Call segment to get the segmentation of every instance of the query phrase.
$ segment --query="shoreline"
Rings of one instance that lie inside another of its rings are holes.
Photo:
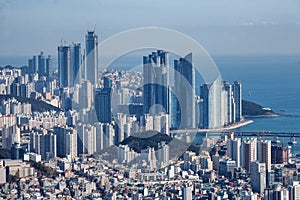
[[[245,119],[241,121],[234,124],[230,125],[226,127],[223,128],[226,130],[230,130],[242,127],[253,123],[255,122],[252,120],[245,120]]]
[[[170,133],[173,134],[189,133],[204,132],[221,132],[228,131],[242,127],[250,124],[254,122],[253,120],[245,120],[245,119],[241,121],[222,128],[208,129],[192,129],[188,130],[188,129],[175,130],[171,130]]]
[[[242,117],[249,118],[270,118],[283,116],[279,114],[275,114],[274,112],[274,114],[260,115],[245,115]]]

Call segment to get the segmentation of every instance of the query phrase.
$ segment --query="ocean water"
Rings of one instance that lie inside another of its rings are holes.
[[[243,99],[252,101],[261,105],[273,109],[276,113],[283,114],[279,117],[265,118],[251,118],[255,122],[251,124],[235,130],[240,131],[265,131],[288,132],[298,133],[300,136],[300,54],[298,55],[239,55],[211,56],[219,69],[222,76],[223,80],[229,80],[232,84],[235,80],[239,80],[242,82],[243,90]],[[141,65],[141,57],[128,55],[127,56],[120,58],[117,62],[113,63],[111,68],[124,68],[124,66],[134,66]],[[300,153],[300,138],[298,138],[298,144],[293,147],[293,153]],[[196,78],[196,92],[199,91],[200,85],[203,84],[202,80]],[[199,134],[194,140],[194,142],[198,143],[202,141],[203,135]],[[289,138],[285,138],[285,143],[289,142]],[[170,59],[174,58],[174,55],[170,55]],[[170,60],[170,65],[172,65],[172,61]]]
[[[221,72],[223,79],[232,81],[241,79],[243,87],[243,99],[252,101],[272,109],[283,116],[270,118],[254,118],[254,123],[250,125],[243,127],[237,130],[264,130],[288,132],[298,132],[300,135],[300,56],[290,56],[229,56],[215,57],[214,59]]]
[[[296,116],[300,116],[300,55],[298,56],[227,56],[215,57],[214,60],[219,68],[223,77],[223,79],[232,81],[237,80],[241,80],[243,85],[243,98],[249,100],[256,102],[266,107],[270,107],[276,112],[280,112],[281,109],[288,109],[283,114]],[[248,96],[250,92],[251,96]]]
[[[292,132],[300,135],[300,55],[261,55],[259,56],[217,56],[213,58],[219,69],[224,80],[234,81],[235,80],[241,80],[243,87],[243,99],[252,101],[272,109],[277,113],[282,114],[280,117],[264,118],[251,118],[255,122],[251,124],[235,130],[240,131],[263,131]],[[297,138],[298,142],[299,143],[292,148],[293,153],[300,153],[300,138]],[[287,143],[289,139],[285,138],[283,143]]]

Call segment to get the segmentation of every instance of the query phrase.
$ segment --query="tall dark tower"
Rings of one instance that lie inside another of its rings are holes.
[[[70,48],[71,47],[62,45],[58,47],[58,67],[59,79],[59,83],[60,87],[69,87],[71,84],[70,73],[71,67],[70,52]]]
[[[33,56],[33,58],[28,60],[29,73],[32,74],[36,73],[37,71],[37,61],[36,56]]]
[[[174,69],[175,69],[174,73],[175,93],[178,100],[177,103],[177,112],[174,117],[177,118],[179,124],[181,119],[181,123],[179,128],[196,128],[196,116],[195,87],[195,73],[194,68],[192,62],[192,52],[184,58],[179,59],[174,61]]]
[[[111,94],[112,90],[111,85],[111,80],[105,77],[104,80],[104,87],[102,88],[96,88],[95,93],[95,101],[94,99],[95,109],[98,121],[102,123],[111,123],[112,119],[111,104]]]
[[[50,74],[52,70],[52,59],[50,55],[48,55],[48,57],[46,59],[46,76],[48,80],[50,78]]]
[[[79,83],[81,79],[81,75],[79,71],[81,64],[81,47],[80,43],[72,43],[72,44],[68,46],[64,46],[62,45],[58,47],[58,67],[60,87],[73,87],[75,83]]]
[[[94,31],[88,31],[88,32],[86,36],[86,53],[85,57],[86,61],[86,65],[85,73],[86,73],[84,78],[88,80],[93,84],[97,83],[98,62],[98,37],[95,33]]]
[[[236,115],[236,122],[241,121],[242,117],[242,85],[240,81],[235,81],[233,85],[233,90],[234,100],[236,107],[235,113]]]
[[[43,76],[46,76],[46,67],[45,58],[43,52],[41,52],[39,56],[38,54],[38,70],[39,78]]]
[[[164,111],[165,113],[169,113],[169,84],[168,61],[168,52],[163,51],[159,50],[156,52],[152,52],[152,54],[143,57],[143,70],[144,84],[143,88],[144,92],[143,93],[144,113],[157,114],[160,112]]]
[[[71,69],[70,73],[71,79],[70,77],[71,85],[72,86],[74,86],[74,84],[79,83],[81,80],[81,75],[79,71],[81,64],[81,60],[82,56],[81,51],[81,44],[79,43],[74,43],[70,45],[70,61]]]

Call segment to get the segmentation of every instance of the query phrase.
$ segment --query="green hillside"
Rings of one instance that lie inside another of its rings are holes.
[[[165,134],[162,134],[158,132],[154,131],[144,131],[146,132],[139,133],[129,137],[122,141],[120,144],[125,145],[127,145],[131,148],[136,152],[140,153],[142,149],[147,149],[147,147],[150,147],[155,149],[156,151],[158,148],[158,144],[164,141],[165,143],[170,145],[170,151],[171,157],[176,156],[182,156],[180,155],[172,155],[173,153],[176,154],[176,152],[183,152],[186,150],[192,151],[198,154],[199,154],[200,150],[200,146],[193,144],[189,144],[175,138],[173,138]]]
[[[260,116],[272,116],[277,115],[274,111],[270,110],[264,110],[262,106],[253,102],[247,101],[248,100],[243,100],[242,103],[242,115],[245,116],[253,116],[251,117]]]

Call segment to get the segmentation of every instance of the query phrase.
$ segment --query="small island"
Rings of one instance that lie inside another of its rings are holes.
[[[275,113],[272,109],[268,108],[264,108],[264,107],[256,103],[250,101],[244,100],[242,102],[242,113],[245,118],[262,117],[275,117],[280,116],[279,114]]]

